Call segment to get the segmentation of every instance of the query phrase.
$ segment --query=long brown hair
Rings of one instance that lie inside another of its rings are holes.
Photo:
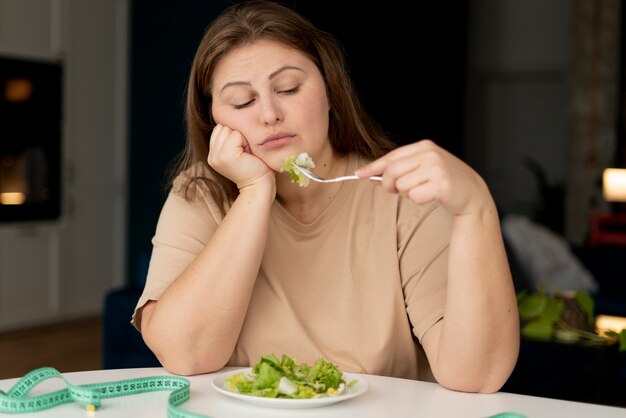
[[[251,43],[258,39],[267,39],[280,42],[305,54],[316,64],[324,79],[331,108],[329,118],[329,138],[334,151],[341,156],[352,152],[366,159],[376,159],[394,148],[394,144],[364,110],[350,81],[342,48],[333,36],[318,29],[306,19],[288,7],[270,1],[254,0],[233,5],[223,11],[208,27],[198,48],[192,66],[187,89],[186,111],[187,143],[171,174],[170,185],[182,171],[194,169],[184,186],[186,198],[191,198],[194,188],[188,186],[200,180],[207,186],[218,205],[225,211],[227,202],[232,202],[239,193],[235,184],[212,169],[207,162],[210,135],[215,125],[211,113],[211,86],[212,76],[218,62],[223,56],[236,47]],[[212,173],[212,179],[203,174],[202,165]]]

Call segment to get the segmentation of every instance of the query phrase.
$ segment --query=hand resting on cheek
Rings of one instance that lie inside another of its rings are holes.
[[[269,179],[274,180],[274,171],[267,166],[261,159],[252,154],[249,144],[245,137],[238,131],[232,129],[225,125],[217,124],[211,133],[209,152],[207,160],[208,164],[219,173],[236,184],[239,189],[253,184],[262,179]]]

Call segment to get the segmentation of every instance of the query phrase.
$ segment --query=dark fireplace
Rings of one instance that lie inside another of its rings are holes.
[[[61,129],[62,107],[62,69],[60,64],[0,57],[0,222],[54,219],[60,217],[61,197]]]

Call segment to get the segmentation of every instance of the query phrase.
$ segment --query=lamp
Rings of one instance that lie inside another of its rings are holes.
[[[589,244],[591,247],[599,245],[611,245],[626,246],[626,213],[600,213],[591,215],[591,221],[589,239]],[[626,169],[608,168],[603,171],[603,193],[604,199],[608,202],[626,202]]]
[[[603,171],[603,195],[605,200],[609,202],[626,202],[626,169],[608,168]]]
[[[596,329],[603,334],[610,330],[620,333],[622,329],[626,329],[626,318],[617,316],[601,315],[597,315],[595,322]]]

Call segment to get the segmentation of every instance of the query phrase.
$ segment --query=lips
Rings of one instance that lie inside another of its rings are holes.
[[[286,132],[280,132],[274,133],[269,135],[264,139],[260,145],[264,147],[271,148],[283,145],[287,143],[296,136],[295,134]]]

